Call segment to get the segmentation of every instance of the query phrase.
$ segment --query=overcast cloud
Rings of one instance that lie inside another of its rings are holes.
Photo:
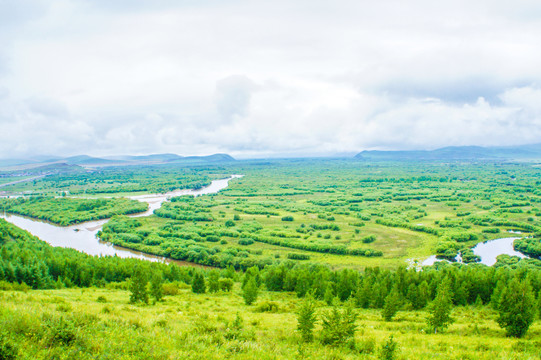
[[[184,155],[224,152],[240,157],[352,154],[365,149],[430,149],[451,145],[511,145],[541,142],[541,3],[537,0],[370,1],[338,0],[210,1],[0,0],[0,158],[45,154],[58,155],[92,154],[101,155],[171,152]]]

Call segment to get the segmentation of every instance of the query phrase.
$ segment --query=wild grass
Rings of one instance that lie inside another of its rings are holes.
[[[456,307],[452,315],[456,321],[443,334],[432,334],[427,331],[425,311],[400,311],[392,322],[383,321],[380,311],[358,309],[357,329],[354,343],[336,347],[324,345],[320,342],[321,321],[316,324],[314,343],[301,343],[301,338],[297,331],[296,311],[301,301],[292,294],[263,292],[256,303],[250,306],[245,305],[237,283],[233,293],[195,294],[186,289],[180,289],[178,295],[166,296],[164,301],[153,305],[130,305],[128,291],[96,288],[30,291],[26,293],[6,291],[0,292],[0,325],[3,341],[17,349],[19,359],[229,359],[381,359],[381,346],[392,336],[398,347],[396,359],[539,359],[541,346],[541,324],[539,320],[531,327],[526,337],[520,340],[508,338],[495,322],[496,314],[491,308]],[[318,315],[328,308],[324,303],[318,302]]]

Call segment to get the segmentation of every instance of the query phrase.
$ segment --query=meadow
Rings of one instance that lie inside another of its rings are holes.
[[[427,313],[423,311],[400,311],[392,322],[385,322],[377,310],[359,310],[355,342],[348,346],[323,346],[317,337],[321,329],[320,323],[316,324],[316,340],[312,343],[303,344],[297,331],[296,311],[301,301],[293,295],[264,292],[257,303],[247,307],[235,287],[232,293],[194,294],[188,289],[179,289],[178,294],[165,296],[164,301],[154,305],[130,305],[128,291],[115,289],[99,288],[30,291],[26,293],[6,291],[0,293],[1,304],[0,323],[5,337],[17,346],[20,359],[224,359],[383,359],[382,348],[392,335],[397,347],[394,359],[539,359],[541,343],[541,325],[539,321],[531,328],[527,337],[523,339],[506,338],[503,330],[498,327],[494,310],[488,308],[471,306],[455,308],[452,315],[457,321],[443,334],[431,334],[426,324]],[[319,314],[330,308],[323,301],[317,305]],[[275,305],[269,313],[268,303]]]

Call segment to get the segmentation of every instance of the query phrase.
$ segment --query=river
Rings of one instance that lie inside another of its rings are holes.
[[[518,239],[518,237],[507,237],[483,242],[478,244],[472,249],[474,254],[480,256],[481,260],[480,263],[490,266],[494,265],[497,261],[497,256],[504,254],[512,256],[517,256],[521,258],[526,258],[527,256],[519,252],[514,250],[513,245],[514,240]],[[423,267],[432,265],[436,262],[441,260],[436,258],[435,254],[422,262]],[[518,232],[510,232],[515,234]]]
[[[133,250],[121,247],[99,240],[96,235],[108,219],[87,222],[70,226],[64,227],[52,224],[47,222],[11,214],[5,214],[0,216],[9,222],[27,231],[53,246],[71,248],[91,255],[102,256],[117,256],[123,258],[137,258],[150,261],[173,262],[182,265],[193,265],[195,264],[170,259],[148,254]],[[167,201],[172,197],[186,195],[198,196],[216,193],[226,188],[230,180],[242,177],[242,175],[233,175],[229,178],[212,181],[209,186],[198,189],[187,189],[179,190],[163,194],[151,194],[132,196],[129,198],[144,202],[149,203],[149,209],[142,213],[127,215],[131,217],[140,217],[152,215],[154,210],[160,208],[163,202]]]

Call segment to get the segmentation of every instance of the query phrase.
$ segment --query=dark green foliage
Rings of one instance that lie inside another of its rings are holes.
[[[535,319],[536,313],[536,301],[530,286],[526,280],[521,281],[517,278],[513,278],[506,288],[503,290],[498,307],[499,316],[497,321],[500,326],[505,329],[508,336],[520,338],[524,336]]]
[[[148,281],[148,277],[145,270],[141,267],[137,267],[135,270],[133,275],[130,279],[129,289],[130,291],[130,303],[136,303],[140,302],[148,305],[149,300],[149,296],[147,287]]]
[[[214,293],[219,291],[220,289],[220,275],[218,270],[211,270],[208,274],[208,288],[209,292]]]
[[[281,218],[281,220],[286,222],[290,222],[294,221],[294,218],[291,216],[285,216]]]
[[[448,281],[439,284],[437,288],[437,293],[435,299],[430,304],[428,309],[429,315],[427,322],[431,329],[435,333],[444,331],[453,321],[451,317],[452,305],[452,296],[450,292],[450,285]]]
[[[302,303],[297,312],[297,330],[301,335],[302,341],[307,342],[312,342],[313,338],[313,331],[315,324],[317,320],[315,303],[312,297],[308,296]]]
[[[250,277],[248,281],[246,283],[242,290],[242,295],[244,299],[246,305],[250,305],[254,303],[257,299],[259,291],[259,288],[256,280],[255,277]]]
[[[351,305],[350,303],[341,310],[336,306],[321,315],[322,326],[321,335],[321,340],[323,344],[332,345],[342,345],[350,343],[353,339],[356,329],[356,325],[357,313]]]
[[[234,221],[232,220],[228,220],[225,222],[225,226],[228,227],[234,227],[236,225]]]
[[[206,288],[205,279],[203,273],[199,271],[198,271],[194,274],[192,282],[192,292],[199,294],[202,294],[206,292]]]

